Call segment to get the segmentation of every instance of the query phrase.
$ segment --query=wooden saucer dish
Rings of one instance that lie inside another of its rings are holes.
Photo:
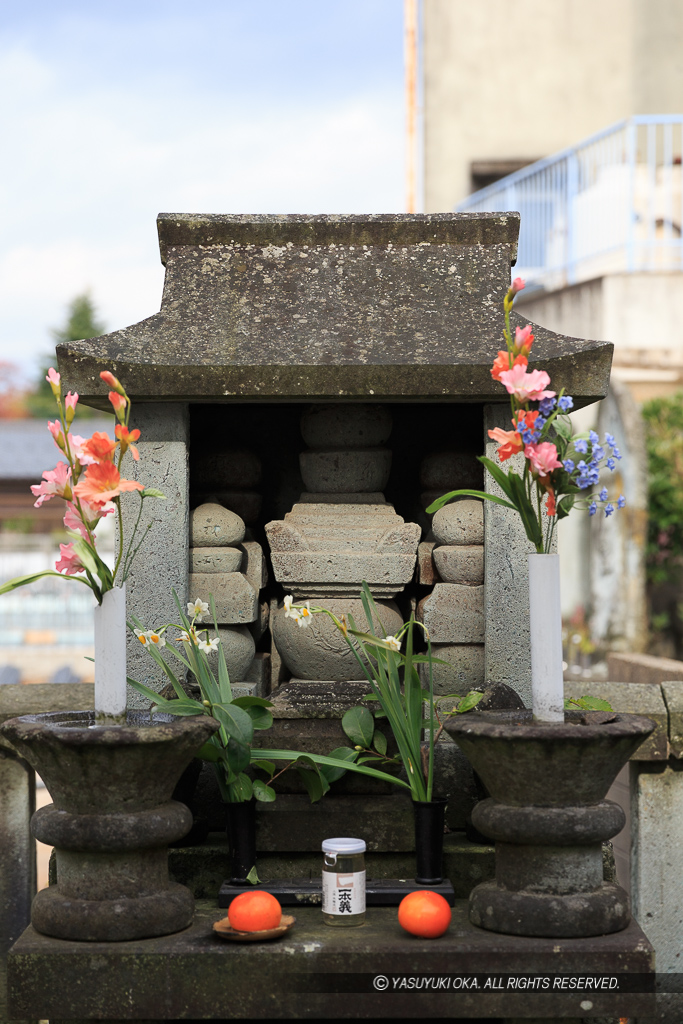
[[[247,942],[264,941],[277,938],[287,933],[295,923],[295,917],[291,915],[282,915],[280,923],[276,928],[249,932],[238,931],[231,927],[227,917],[214,923],[213,928],[214,933],[225,940],[240,942]]]

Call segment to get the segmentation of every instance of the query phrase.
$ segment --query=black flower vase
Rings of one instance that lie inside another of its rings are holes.
[[[415,881],[424,885],[437,885],[443,881],[443,844],[445,811],[447,803],[446,799],[437,798],[431,801],[413,801],[415,833],[416,865]]]
[[[255,809],[256,802],[253,798],[248,801],[236,803],[225,803],[227,834],[231,859],[231,871],[230,884],[240,886],[247,886],[252,884],[247,877],[250,872],[256,865]]]

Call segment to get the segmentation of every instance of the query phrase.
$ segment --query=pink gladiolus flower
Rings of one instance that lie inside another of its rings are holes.
[[[514,346],[516,350],[520,351],[522,355],[528,355],[534,341],[534,337],[531,325],[527,325],[526,327],[522,328],[517,327],[515,333]]]
[[[104,505],[124,491],[137,490],[144,490],[144,485],[138,482],[122,479],[115,465],[111,462],[91,464],[86,471],[84,479],[78,483],[74,490],[74,494],[81,499],[96,507]]]
[[[84,446],[89,439],[87,439],[80,435],[74,435],[69,432],[68,439],[72,453],[82,466],[89,466],[97,460],[84,450]]]
[[[528,460],[535,475],[543,477],[547,476],[555,469],[562,467],[562,463],[557,457],[557,449],[555,445],[549,442],[544,442],[537,445],[526,445],[524,449],[524,455]]]
[[[510,290],[513,296],[525,288],[525,282],[523,278],[517,277],[512,283]]]
[[[31,485],[31,491],[38,500],[33,504],[38,507],[55,496],[71,499],[72,494],[69,482],[71,475],[71,471],[67,464],[60,461],[53,471],[44,471],[42,475],[44,481],[37,485]]]
[[[522,403],[529,401],[537,401],[555,396],[555,392],[545,390],[550,381],[549,375],[544,371],[534,370],[528,373],[525,367],[520,365],[500,374],[500,380],[506,388],[509,394],[514,395],[517,400]]]
[[[68,502],[67,511],[63,520],[66,528],[74,532],[78,532],[84,539],[88,539],[88,532],[86,522],[92,531],[98,520],[115,511],[115,506],[111,501],[100,508],[97,508],[82,500],[80,504],[81,514],[75,504]]]
[[[109,438],[107,432],[94,432],[91,438],[84,441],[82,445],[82,451],[86,456],[90,456],[96,461],[113,461],[116,447],[116,442]]]
[[[114,391],[110,391],[108,397],[113,407],[118,420],[123,420],[126,406],[127,404],[127,399],[122,395]]]
[[[125,393],[123,387],[115,376],[109,371],[101,371],[100,377],[109,387],[120,395],[124,395]]]
[[[510,354],[506,351],[500,350],[496,358],[490,371],[492,378],[499,381],[501,373],[510,369]],[[524,355],[520,354],[513,359],[513,366],[521,365],[525,367],[528,365],[528,361]]]
[[[61,451],[64,451],[64,441],[61,423],[58,421],[48,421],[48,429],[57,445]]]
[[[55,563],[55,567],[58,572],[63,572],[67,575],[71,575],[80,572],[84,571],[84,567],[75,552],[73,543],[67,544],[60,544],[60,560]]]
[[[135,429],[131,431],[123,424],[117,424],[115,427],[115,435],[120,442],[122,455],[125,454],[126,450],[130,449],[133,459],[139,461],[139,452],[136,446],[132,443],[138,440],[140,436],[140,429]]]
[[[54,395],[59,397],[61,393],[61,388],[60,384],[61,378],[59,373],[54,368],[50,368],[45,378],[50,385]]]

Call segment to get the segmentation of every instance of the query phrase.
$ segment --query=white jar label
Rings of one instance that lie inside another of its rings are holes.
[[[366,872],[342,873],[322,871],[322,911],[327,914],[343,916],[360,914],[365,912],[366,906]]]

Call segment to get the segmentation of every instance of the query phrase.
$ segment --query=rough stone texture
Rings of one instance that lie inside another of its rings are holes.
[[[667,707],[659,687],[650,686],[639,684],[600,682],[595,681],[588,684],[575,681],[566,681],[564,689],[565,697],[579,697],[588,692],[593,696],[607,700],[615,712],[645,716],[655,722],[656,728],[634,753],[632,759],[638,761],[667,760],[669,754],[668,733],[669,727]]]
[[[336,493],[361,492],[381,492],[387,484],[391,468],[392,454],[389,449],[371,449],[312,451],[302,452],[299,456],[301,475],[308,492]]]
[[[244,555],[241,571],[253,588],[258,591],[267,585],[268,579],[267,565],[262,546],[255,541],[245,540],[238,546]]]
[[[519,515],[512,510],[487,501],[484,508],[485,560],[486,677],[488,681],[506,683],[518,691],[526,706],[531,706],[531,668],[528,602],[528,571],[527,554],[532,548],[527,538]],[[495,461],[498,444],[489,439],[487,431],[496,427],[508,429],[510,416],[508,405],[485,407],[486,456]],[[491,476],[485,472],[484,491],[505,497]],[[516,456],[505,465],[519,471],[524,460]],[[515,629],[510,629],[510,610],[515,607]]]
[[[671,756],[677,759],[683,759],[683,680],[675,680],[662,683],[661,690],[666,706],[668,715],[668,726],[669,748]]]
[[[130,395],[188,400],[232,397],[312,399],[463,398],[469,401],[500,400],[500,385],[490,377],[491,354],[498,350],[503,323],[502,298],[509,284],[519,222],[517,213],[350,216],[222,216],[162,213],[159,218],[160,248],[167,269],[161,311],[136,325],[97,339],[66,343],[57,349],[63,382],[91,402],[106,401],[106,387],[98,378],[99,370],[108,368],[118,375]],[[537,327],[533,358],[550,373],[555,388],[565,387],[579,405],[605,395],[613,346],[562,337]],[[513,329],[526,321],[513,312]]]
[[[631,870],[631,895],[634,914],[647,930],[648,937],[656,949],[658,973],[680,973],[683,942],[683,904],[678,895],[683,864],[683,772],[679,771],[680,761],[669,765],[638,763],[632,765],[631,803],[633,844]]]
[[[270,616],[270,607],[268,601],[259,601],[257,617],[249,626],[250,631],[257,645],[268,627]]]
[[[240,548],[226,547],[196,547],[190,549],[190,573],[231,573],[240,571],[242,566],[243,552]]]
[[[419,602],[417,609],[417,619],[425,624],[433,643],[458,644],[480,644],[484,642],[484,588],[480,586],[465,586],[445,583],[436,585],[431,594]]]
[[[200,490],[221,489],[252,490],[260,484],[262,471],[261,462],[255,453],[242,449],[235,449],[218,452],[200,452],[192,457],[193,488]]]
[[[255,653],[255,643],[250,631],[246,626],[220,626],[218,632],[231,681],[241,681],[245,680]],[[218,667],[218,655],[216,651],[208,656],[209,663],[217,677]],[[209,636],[215,635],[212,627]]]
[[[75,684],[30,684],[4,685],[0,687],[0,723],[12,718],[30,714],[37,714],[49,711],[84,711],[94,709],[94,684],[79,683]]]
[[[187,807],[170,799],[175,784],[195,753],[218,727],[210,717],[178,718],[158,715],[152,724],[142,712],[129,712],[125,726],[95,727],[93,712],[59,712],[14,719],[1,725],[2,733],[43,778],[54,802],[40,810],[31,823],[35,836],[56,849],[58,885],[43,889],[33,902],[30,919],[37,930],[60,938],[93,941],[117,941],[163,934],[189,926],[193,912],[191,893],[168,881],[166,844],[186,834],[193,821]]]
[[[271,688],[271,656],[269,652],[257,652],[254,657],[250,665],[244,678],[245,682],[255,685],[254,695],[264,697],[269,695]]]
[[[351,408],[347,406],[315,405],[304,411],[301,420],[301,431],[303,439],[309,448],[321,450],[332,448],[341,449],[362,449],[384,445],[389,438],[392,428],[392,416],[390,410],[380,405],[355,405]]]
[[[469,499],[463,499],[451,503],[438,510],[434,515],[432,521],[432,531],[439,545],[482,545],[484,541],[484,513],[483,502]]]
[[[266,524],[274,575],[295,597],[312,597],[316,594],[357,596],[362,582],[366,581],[374,595],[392,597],[412,579],[420,530],[417,524],[404,522],[391,505],[362,505],[296,504],[283,520]]]
[[[315,504],[329,504],[386,505],[386,501],[382,492],[342,492],[336,493],[314,492],[303,492],[298,499],[298,503]]]
[[[483,478],[483,467],[474,454],[451,451],[429,454],[422,461],[420,468],[420,484],[425,490],[443,493],[451,490],[468,488],[482,490]]]
[[[432,653],[434,658],[447,662],[447,665],[433,664],[433,681],[435,694],[443,695],[455,693],[462,696],[472,689],[481,688],[485,681],[485,649],[483,644],[450,644],[432,643]],[[418,670],[423,687],[427,687],[429,682],[429,666],[421,663]]]
[[[661,658],[644,654],[619,653],[612,652],[608,653],[608,679],[613,682],[647,684],[659,684],[672,680],[683,680],[683,662],[665,658]]]
[[[221,505],[214,503],[207,503],[199,506],[192,512],[190,518],[191,542],[193,547],[217,547],[234,546],[238,544],[244,539],[245,529],[244,521],[237,515]]]
[[[504,1018],[569,1019],[584,1016],[580,1006],[586,992],[470,991],[374,992],[371,987],[374,975],[454,975],[472,972],[529,974],[531,964],[535,973],[654,973],[654,949],[634,921],[625,932],[583,940],[528,939],[522,942],[510,936],[492,936],[468,923],[466,901],[456,901],[450,930],[439,940],[420,939],[403,933],[396,923],[396,908],[369,908],[363,928],[329,928],[317,907],[298,907],[295,927],[282,940],[263,944],[220,942],[211,935],[212,924],[225,914],[212,901],[198,906],[193,926],[178,935],[128,944],[94,948],[78,943],[66,944],[26,931],[10,956],[9,1003],[14,1018],[62,1020],[106,1019],[129,1020],[225,1018],[227,991],[234,1019],[329,1019],[332,1011],[353,1019],[438,1019]],[[593,1015],[648,1017],[653,1011],[653,995],[609,992],[591,993]],[[339,994],[315,983],[324,971],[340,974]],[[367,991],[348,992],[348,976],[368,976]]]
[[[242,573],[215,573],[194,573],[189,575],[189,590],[193,600],[198,597],[207,602],[210,594],[214,599],[218,624],[232,625],[247,624],[256,620],[258,613],[258,593],[250,584]]]
[[[262,496],[259,492],[251,491],[226,490],[215,488],[207,491],[193,491],[193,499],[196,504],[216,503],[231,511],[246,523],[251,524],[255,523],[259,518],[263,502]]]
[[[271,616],[271,628],[275,643],[282,659],[292,674],[302,679],[317,680],[357,680],[366,678],[363,671],[346,640],[328,616],[320,614],[314,616],[311,624],[302,629],[292,618],[285,617],[284,606]],[[367,630],[369,626],[361,601],[357,598],[325,599],[325,608],[339,617],[343,614],[353,617],[358,629]],[[395,635],[403,623],[403,619],[397,607],[390,602],[377,602],[377,613],[387,635]]]
[[[189,535],[188,509],[189,505],[188,456],[189,423],[187,406],[172,403],[162,404],[134,404],[131,423],[142,431],[142,440],[137,444],[141,460],[137,462],[126,456],[124,475],[161,490],[166,496],[166,500],[147,499],[142,523],[151,522],[152,527],[135,559],[132,573],[127,582],[127,615],[137,617],[148,629],[177,621],[177,609],[173,594],[174,589],[182,605],[188,600]],[[127,671],[129,676],[157,690],[165,686],[166,677],[135,637],[130,632],[127,638]],[[125,516],[137,515],[138,498],[127,493],[121,497]],[[128,707],[148,707],[148,700],[128,687]]]
[[[418,545],[417,564],[417,582],[422,585],[432,586],[437,583],[442,582],[433,560],[433,551],[435,547],[435,541],[423,541]]]
[[[445,545],[434,548],[433,557],[437,571],[444,582],[469,585],[479,585],[484,583],[484,550],[483,545],[458,546],[454,545]]]

